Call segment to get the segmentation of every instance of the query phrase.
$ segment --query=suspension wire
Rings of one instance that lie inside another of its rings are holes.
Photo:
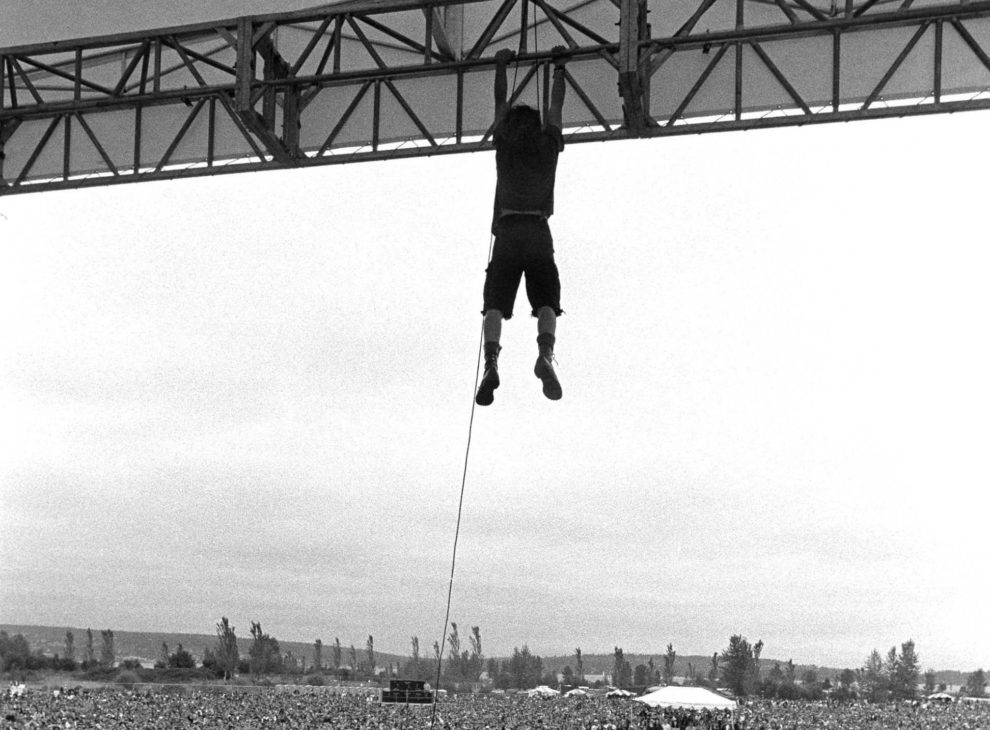
[[[456,563],[457,548],[461,522],[466,480],[476,405],[474,397],[478,387],[481,359],[484,341],[484,322],[483,320],[479,340],[474,387],[472,394],[472,401],[462,475],[453,548],[449,583],[443,631],[441,637],[440,651],[437,660],[437,670],[433,696],[430,725],[430,730],[433,730],[436,717],[437,701],[439,694],[443,651],[447,636],[447,630],[449,622],[453,583]],[[491,233],[487,259],[490,264],[493,249],[494,235]]]
[[[526,51],[527,41],[527,31],[526,24],[528,16],[528,2],[524,2],[522,8],[522,21],[524,26],[520,35],[519,46],[516,55],[511,92],[509,98],[512,99],[515,95],[519,65],[520,61],[518,57]]]
[[[542,123],[545,123],[545,106],[540,94],[540,73],[538,70],[535,75],[536,89],[536,108],[540,110]],[[538,22],[536,16],[538,10],[534,2],[533,16],[534,53],[539,54],[538,31]]]
[[[516,60],[514,64],[513,76],[511,88],[509,95],[510,100],[515,98],[517,87],[517,80],[520,62],[519,56],[525,48],[527,40],[528,28],[526,28],[521,36],[519,50],[516,55]],[[536,18],[537,7],[533,3],[533,23],[529,26],[533,29],[534,43],[534,53],[538,54],[539,50],[538,39],[538,22]],[[542,102],[540,94],[540,74],[538,72],[534,74],[536,87],[536,99],[535,108],[541,112],[541,119],[543,116],[543,109],[545,105]]]
[[[519,68],[519,54],[517,53],[515,62],[514,67],[512,84],[508,99],[511,100],[514,98],[516,89],[518,72]]]

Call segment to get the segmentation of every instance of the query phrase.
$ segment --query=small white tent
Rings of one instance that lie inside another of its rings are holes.
[[[676,707],[694,709],[736,709],[738,705],[735,701],[702,687],[690,687],[668,686],[648,694],[635,698],[635,701],[643,702],[651,707]]]
[[[625,698],[634,696],[635,693],[620,689],[614,689],[606,692],[606,697],[612,698],[613,697]]]
[[[532,689],[526,691],[525,694],[532,696],[546,697],[559,696],[560,692],[545,685],[540,685]]]

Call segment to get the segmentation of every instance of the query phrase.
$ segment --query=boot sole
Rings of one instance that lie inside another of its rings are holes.
[[[498,388],[500,383],[496,381],[493,383],[487,383],[483,381],[480,386],[476,395],[476,403],[481,406],[487,406],[492,404],[494,399],[494,390]]]
[[[543,393],[549,400],[560,400],[562,397],[562,389],[559,382],[551,370],[542,364],[542,359],[539,359],[534,369],[534,374],[542,381],[543,387]]]

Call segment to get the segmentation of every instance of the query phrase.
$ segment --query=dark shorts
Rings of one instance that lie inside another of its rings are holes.
[[[506,216],[495,227],[496,236],[484,286],[484,314],[490,309],[500,310],[505,319],[510,319],[521,277],[525,273],[527,294],[534,317],[542,307],[551,307],[558,316],[563,313],[560,307],[560,283],[558,270],[554,261],[552,236],[546,219],[530,216]]]

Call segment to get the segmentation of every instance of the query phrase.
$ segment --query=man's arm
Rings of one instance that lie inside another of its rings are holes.
[[[508,112],[509,108],[507,97],[507,65],[516,56],[510,49],[501,49],[495,56],[496,64],[494,88],[495,112],[495,116],[494,121],[496,126],[503,120]]]
[[[551,89],[550,106],[548,111],[547,124],[562,129],[562,111],[566,88],[565,81],[565,70],[566,58],[563,54],[567,49],[562,46],[557,46],[553,48],[554,67],[553,80]]]

